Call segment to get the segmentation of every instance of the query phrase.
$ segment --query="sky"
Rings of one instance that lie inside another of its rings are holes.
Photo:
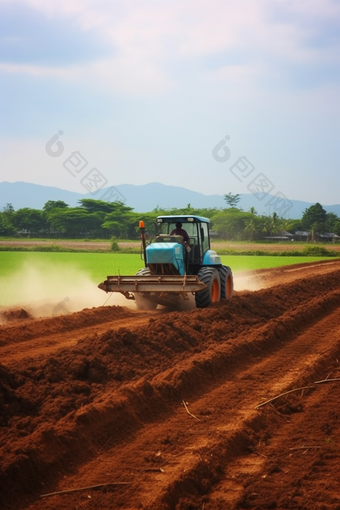
[[[0,0],[0,181],[23,181],[80,192],[86,191],[100,199],[101,188],[123,184],[140,185],[155,182],[183,187],[206,194],[253,193],[261,201],[268,192],[288,201],[293,199],[328,205],[340,203],[340,95],[340,0],[332,0],[143,0]]]

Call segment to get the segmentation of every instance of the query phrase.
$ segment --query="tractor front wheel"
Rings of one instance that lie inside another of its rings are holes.
[[[218,270],[214,268],[210,267],[204,267],[199,270],[197,275],[200,281],[206,285],[206,288],[202,290],[195,293],[195,300],[197,308],[205,308],[209,306],[214,303],[219,302],[221,297],[221,285],[220,276]]]

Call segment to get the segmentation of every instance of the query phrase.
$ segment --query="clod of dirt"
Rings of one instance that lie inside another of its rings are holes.
[[[13,309],[4,311],[0,313],[0,322],[7,323],[13,321],[22,320],[26,320],[32,318],[32,317],[26,310],[21,308],[22,309]]]

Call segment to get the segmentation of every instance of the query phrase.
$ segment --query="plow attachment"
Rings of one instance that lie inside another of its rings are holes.
[[[206,287],[204,283],[200,281],[196,275],[187,275],[183,276],[179,275],[151,275],[143,276],[139,275],[133,276],[108,276],[106,280],[98,285],[98,287],[106,292],[120,292],[123,294],[140,292],[144,294],[149,293],[178,293],[196,292],[202,290]]]

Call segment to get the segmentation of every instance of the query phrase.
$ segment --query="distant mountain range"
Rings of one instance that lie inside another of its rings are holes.
[[[195,208],[226,208],[226,203],[222,195],[206,195],[180,187],[166,185],[159,183],[152,183],[141,185],[124,184],[115,186],[114,189],[105,189],[100,191],[94,196],[88,193],[83,194],[52,187],[23,182],[1,182],[0,187],[0,211],[7,203],[11,203],[15,210],[25,207],[41,209],[48,200],[61,200],[73,207],[79,205],[77,201],[83,198],[108,199],[111,195],[111,200],[121,200],[138,212],[149,212],[157,207],[166,208],[183,208],[189,204]],[[264,206],[269,200],[269,195],[262,203],[253,194],[241,194],[238,206],[247,212],[252,206],[260,214],[272,214],[275,209]],[[285,216],[289,218],[300,218],[306,208],[310,207],[313,203],[296,200],[291,200],[292,207]],[[340,216],[340,204],[326,206],[321,204],[327,212],[332,212]]]

